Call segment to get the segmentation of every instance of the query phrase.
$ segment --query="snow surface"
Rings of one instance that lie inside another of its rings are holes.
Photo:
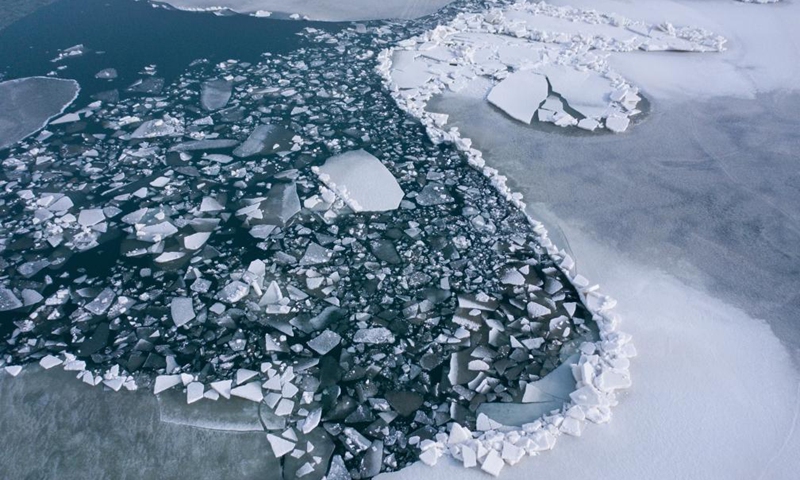
[[[800,464],[795,452],[800,448],[800,433],[796,429],[800,397],[800,378],[783,346],[764,323],[696,288],[690,287],[670,275],[630,261],[625,254],[605,246],[574,227],[562,224],[586,275],[598,280],[606,290],[616,292],[619,302],[615,310],[625,318],[625,329],[634,336],[640,354],[631,365],[636,382],[615,412],[614,420],[608,425],[588,427],[581,439],[562,438],[554,450],[522,461],[519,468],[506,468],[500,477],[507,480],[526,479],[612,478],[620,480],[693,478],[698,479],[793,479]],[[402,471],[377,477],[382,480],[425,479],[486,479],[485,475],[474,469],[465,470],[460,464],[445,457],[434,469],[419,463]]]
[[[165,3],[177,9],[191,11],[216,11],[225,10],[262,17],[270,16],[265,12],[273,12],[293,15],[296,14],[311,20],[326,21],[346,21],[392,19],[409,19],[421,17],[433,13],[453,0],[427,0],[423,2],[412,0],[382,0],[378,2],[371,0],[199,0],[150,0],[156,3]]]
[[[0,82],[0,151],[20,141],[44,127],[49,120],[59,115],[77,98],[80,89],[77,81],[43,77],[30,77]]]

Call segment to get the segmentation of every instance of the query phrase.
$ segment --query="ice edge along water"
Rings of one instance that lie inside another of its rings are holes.
[[[515,464],[526,454],[532,455],[554,448],[557,437],[564,433],[579,437],[587,421],[604,423],[611,419],[609,407],[617,405],[615,392],[631,385],[628,359],[637,354],[630,337],[619,329],[619,319],[612,310],[616,302],[611,298],[602,294],[574,269],[574,262],[565,251],[557,249],[548,238],[544,225],[525,214],[539,235],[539,239],[553,257],[561,259],[560,267],[579,293],[583,302],[592,312],[599,329],[600,342],[582,344],[580,358],[571,368],[576,382],[576,389],[559,413],[545,416],[520,428],[502,425],[483,414],[479,415],[476,434],[457,424],[452,424],[450,435],[438,435],[435,441],[422,442],[420,460],[433,466],[441,456],[448,454],[468,468],[477,467],[492,475],[498,475],[506,464]],[[440,26],[399,46],[383,50],[378,56],[379,64],[377,70],[399,107],[416,118],[425,126],[429,137],[436,143],[451,143],[467,157],[470,165],[483,173],[506,199],[521,210],[525,211],[522,195],[514,192],[506,185],[506,178],[496,170],[486,166],[480,151],[472,147],[470,139],[462,136],[455,127],[445,132],[446,116],[426,111],[428,101],[443,90],[441,81],[448,75],[432,76],[420,86],[403,92],[392,77],[394,52],[417,48],[429,51],[436,48],[447,34],[457,33],[458,29]],[[502,22],[502,13],[495,11],[475,15],[465,23],[479,32],[484,25]],[[725,40],[703,32],[713,46],[699,51],[720,51]],[[615,128],[605,116],[606,127],[613,131],[627,129],[627,122],[622,129]],[[666,34],[675,37],[676,30],[667,23]],[[587,13],[576,9],[555,9],[560,12]],[[623,82],[623,98],[632,87]],[[503,31],[503,24],[496,29]],[[507,111],[514,118],[524,121]],[[517,3],[518,7],[529,4]]]

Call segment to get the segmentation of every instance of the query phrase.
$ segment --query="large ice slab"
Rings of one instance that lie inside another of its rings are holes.
[[[356,212],[371,211],[375,212],[393,210],[398,208],[404,194],[397,181],[390,171],[382,164],[380,160],[364,150],[356,150],[329,158],[318,170],[321,179],[340,195],[350,208]]]
[[[30,77],[0,82],[0,150],[11,146],[44,127],[49,120],[63,112],[77,97],[80,89],[77,81],[43,77]]]
[[[498,84],[494,86],[487,98],[490,103],[496,106],[513,118],[522,122],[530,124],[536,111],[547,98],[548,94],[548,82],[546,76],[529,71],[521,71],[512,74]]]

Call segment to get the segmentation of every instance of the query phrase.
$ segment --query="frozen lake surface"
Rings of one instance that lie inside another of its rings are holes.
[[[18,90],[0,99],[14,107],[0,112],[1,203],[0,280],[0,436],[8,447],[0,456],[0,478],[118,478],[366,478],[584,478],[793,478],[799,467],[800,331],[794,313],[800,305],[800,179],[796,165],[798,110],[796,5],[733,2],[570,2],[571,8],[543,5],[488,12],[495,2],[299,2],[174,0],[177,11],[129,1],[61,0],[0,31],[0,79],[44,76],[0,86],[36,84],[37,102],[19,102]],[[438,82],[429,102],[413,89]],[[434,112],[422,126],[399,108],[415,113]],[[333,20],[396,19],[353,24]],[[145,24],[149,35],[128,41]]]

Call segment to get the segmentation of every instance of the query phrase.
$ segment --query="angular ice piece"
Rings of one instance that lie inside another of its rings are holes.
[[[224,149],[236,146],[239,142],[235,140],[223,139],[208,139],[206,140],[199,140],[180,143],[169,148],[169,152],[181,152]]]
[[[304,434],[307,434],[317,427],[321,419],[322,409],[320,408],[316,408],[309,413],[299,426]]]
[[[472,435],[470,431],[466,428],[457,423],[453,423],[451,429],[448,439],[448,445],[454,445],[459,444],[472,439]]]
[[[548,97],[548,80],[542,75],[529,71],[518,71],[508,76],[494,87],[488,95],[487,100],[513,118],[528,125],[532,122],[534,114],[539,107]]]
[[[174,297],[171,302],[171,315],[175,326],[180,327],[194,319],[196,315],[194,309],[192,299],[188,297]]]
[[[308,346],[319,354],[324,355],[328,353],[336,347],[341,342],[341,336],[335,332],[330,330],[326,330],[318,336],[307,342]]]
[[[105,216],[102,209],[90,209],[86,210],[81,210],[78,219],[79,224],[85,227],[90,227],[95,225],[105,220]]]
[[[154,394],[158,394],[166,390],[174,387],[178,385],[182,384],[181,377],[180,375],[160,375],[156,377],[154,387]]]
[[[110,308],[116,296],[115,292],[109,288],[107,288],[102,291],[89,303],[84,306],[85,309],[95,315],[102,315]]]
[[[145,121],[131,134],[131,138],[136,139],[153,138],[167,136],[183,136],[184,128],[181,121],[166,114],[162,119],[156,119]]]
[[[118,73],[116,69],[112,68],[107,68],[100,71],[95,74],[95,78],[100,79],[115,79],[118,77]]]
[[[252,370],[246,369],[238,369],[236,373],[236,384],[239,385],[243,384],[257,375],[258,375],[258,372]]]
[[[176,386],[182,384],[181,375],[159,375],[155,378],[154,387],[154,394],[158,394]]]
[[[285,398],[280,400],[280,401],[275,409],[275,414],[279,416],[285,416],[291,414],[294,408],[295,403],[291,400]]]
[[[211,197],[204,197],[201,203],[200,210],[202,212],[212,212],[221,211],[225,208],[215,199]]]
[[[187,404],[191,404],[197,402],[203,398],[204,390],[204,385],[199,382],[191,382],[187,387]]]
[[[299,264],[304,266],[309,265],[316,265],[329,262],[333,254],[331,250],[325,248],[314,242],[310,242],[304,255],[300,260]]]
[[[232,381],[230,380],[224,380],[220,381],[214,382],[210,384],[211,388],[225,398],[229,399],[231,395],[231,391]]]
[[[0,312],[14,310],[23,307],[23,303],[19,299],[14,293],[14,292],[8,289],[9,288],[0,287]]]
[[[213,111],[221,109],[227,104],[231,97],[232,91],[232,83],[228,81],[220,79],[213,79],[203,83],[201,89],[201,104],[203,108],[209,111]]]
[[[353,340],[355,343],[378,344],[394,343],[395,338],[391,331],[383,327],[378,327],[376,328],[371,328],[358,330],[354,335]]]
[[[231,389],[231,395],[249,400],[256,402],[261,402],[263,399],[263,395],[260,382],[259,381],[256,381]]]
[[[22,370],[22,366],[16,365],[12,366],[10,365],[4,368],[7,373],[13,377],[17,377]]]
[[[224,302],[233,304],[244,298],[249,292],[249,285],[237,280],[228,284],[218,293],[217,298]]]
[[[267,195],[267,199],[261,204],[264,211],[264,221],[268,223],[280,226],[284,226],[293,216],[300,212],[301,206],[295,183],[281,183],[274,185]]]
[[[189,235],[183,239],[185,248],[189,250],[197,250],[201,248],[207,241],[211,237],[211,232],[200,232],[193,234]]]
[[[52,355],[47,355],[40,360],[40,365],[46,370],[62,364],[63,360],[59,359],[59,358]]]
[[[296,444],[295,443],[278,436],[272,434],[268,434],[267,438],[272,448],[274,455],[278,458],[282,457],[293,450]]]
[[[404,196],[404,192],[391,172],[374,156],[363,150],[347,152],[330,158],[318,170],[321,179],[343,199],[354,212],[369,212],[388,211],[397,209]]]
[[[246,140],[237,148],[233,151],[233,155],[240,158],[250,157],[256,155],[266,155],[290,148],[292,133],[281,127],[273,125],[259,125],[254,129]]]

